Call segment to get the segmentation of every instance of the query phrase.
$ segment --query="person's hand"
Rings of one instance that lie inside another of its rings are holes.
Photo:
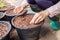
[[[24,5],[21,5],[23,6],[20,6],[14,9],[14,13],[20,13],[24,11],[24,9],[28,6]]]
[[[37,24],[44,20],[49,14],[50,13],[46,10],[44,11],[42,11],[38,13],[36,13],[30,23],[31,24]]]

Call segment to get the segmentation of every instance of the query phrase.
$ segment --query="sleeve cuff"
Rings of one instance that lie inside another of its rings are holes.
[[[60,2],[59,2],[53,6],[51,6],[51,7],[47,9],[49,11],[50,15],[48,16],[53,17],[60,13]]]

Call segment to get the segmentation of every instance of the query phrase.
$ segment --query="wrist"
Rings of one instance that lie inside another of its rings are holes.
[[[50,15],[48,10],[46,10],[44,11],[45,15],[49,16]]]

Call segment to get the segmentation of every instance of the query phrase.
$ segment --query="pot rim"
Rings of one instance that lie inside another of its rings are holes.
[[[13,14],[11,15],[6,13],[6,16],[17,16],[22,15],[28,10],[25,10],[21,13],[17,14]]]
[[[7,12],[0,12],[0,13],[4,14],[0,17],[0,19],[4,17],[6,13]]]
[[[34,28],[38,26],[40,26],[44,24],[44,22],[43,20],[40,24],[34,25],[35,26],[28,28],[24,28],[23,26],[23,28],[19,26],[16,26],[13,22],[16,17],[19,17],[17,16],[16,16],[12,18],[11,22],[14,27],[20,29],[30,29]],[[30,15],[35,15],[33,14],[27,14]]]
[[[9,22],[5,21],[0,21],[1,25],[3,22],[3,25],[7,25],[10,26],[8,28],[10,29],[1,37],[0,38],[1,40],[3,38],[10,32],[11,28],[11,24]],[[4,23],[5,23],[6,24],[4,24]]]

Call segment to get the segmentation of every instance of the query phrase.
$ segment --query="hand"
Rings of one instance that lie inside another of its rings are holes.
[[[31,24],[37,24],[44,20],[49,14],[50,13],[46,10],[44,11],[42,11],[38,13],[36,13],[30,23]]]
[[[14,9],[14,13],[18,13],[16,14],[23,12],[26,7],[26,5],[21,5],[23,6],[20,6]]]

